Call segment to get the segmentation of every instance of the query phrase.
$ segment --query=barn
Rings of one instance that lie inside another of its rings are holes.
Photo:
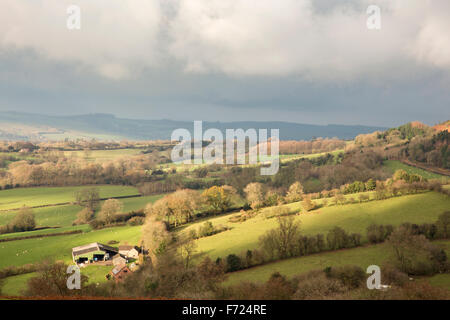
[[[95,242],[90,244],[85,245],[72,248],[72,255],[74,263],[90,263],[94,262],[110,260],[112,257],[118,253],[118,249],[113,247],[108,246],[100,243]]]

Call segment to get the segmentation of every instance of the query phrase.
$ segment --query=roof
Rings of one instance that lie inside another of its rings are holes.
[[[97,251],[101,250],[100,249],[98,245],[98,243],[91,243],[91,244],[80,246],[72,248],[72,255],[75,256],[90,252]]]
[[[120,258],[124,260],[126,259],[124,258],[119,254],[117,254],[113,256],[112,259],[113,260],[119,259]]]
[[[126,270],[129,270],[127,266],[124,263],[123,265],[119,265],[114,267],[111,271],[111,273],[115,276],[120,273],[120,272],[126,268]]]
[[[109,251],[118,252],[117,248],[106,245],[99,243],[98,244],[101,250]]]
[[[122,245],[120,246],[119,247],[119,251],[123,251],[121,250],[128,251],[134,249],[134,246],[128,245]]]
[[[96,251],[110,251],[117,252],[117,249],[112,247],[108,246],[95,242],[89,244],[72,248],[72,254],[73,256],[77,256],[83,254]]]

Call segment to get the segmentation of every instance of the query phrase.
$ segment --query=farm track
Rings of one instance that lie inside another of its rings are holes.
[[[403,163],[407,165],[411,166],[431,172],[438,174],[444,175],[446,176],[450,176],[450,171],[448,170],[443,169],[439,168],[433,168],[420,164],[407,160],[399,160]]]

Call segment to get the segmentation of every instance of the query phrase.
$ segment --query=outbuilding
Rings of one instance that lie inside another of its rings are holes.
[[[132,273],[126,265],[118,265],[113,268],[109,274],[114,278],[116,282],[122,281],[124,278],[130,274]]]
[[[137,249],[133,246],[129,245],[122,245],[120,246],[119,247],[119,254],[129,259],[138,259],[139,253]]]
[[[113,265],[116,266],[122,265],[126,265],[127,261],[126,259],[119,254],[115,254],[117,255],[113,256],[112,261]]]
[[[81,263],[90,263],[102,261],[111,260],[109,259],[118,253],[117,248],[112,247],[95,242],[90,244],[89,244],[72,248],[72,255],[74,263],[80,264]]]

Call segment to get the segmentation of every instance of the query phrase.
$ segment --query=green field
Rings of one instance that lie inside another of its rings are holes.
[[[56,226],[62,227],[67,226],[71,226],[73,221],[76,219],[77,214],[82,208],[76,205],[63,205],[59,206],[54,206],[32,209],[35,216],[38,227],[47,226],[55,227]],[[164,195],[154,195],[152,196],[148,196],[128,198],[120,199],[124,206],[123,212],[127,212],[142,209],[149,203],[157,200]],[[6,224],[12,220],[17,211],[9,211],[5,212],[0,212],[0,225]]]
[[[24,232],[18,232],[12,233],[0,234],[0,239],[16,238],[19,237],[30,236],[45,235],[57,233],[68,232],[76,230],[80,230],[84,232],[87,232],[91,230],[91,227],[88,225],[76,225],[78,226],[73,226],[53,228],[49,228],[32,231]]]
[[[419,223],[434,222],[440,214],[450,208],[450,197],[434,192],[421,193],[423,194],[410,195],[378,201],[372,201],[359,204],[353,204],[325,207],[295,216],[301,223],[301,229],[304,234],[326,233],[335,226],[341,227],[350,233],[357,232],[361,234],[365,240],[367,226],[373,223],[398,225],[404,222]],[[225,225],[233,229],[215,235],[197,240],[198,251],[209,255],[213,258],[222,257],[232,253],[237,254],[245,250],[255,248],[258,243],[258,238],[263,234],[277,225],[276,219],[266,219],[262,213],[253,218],[241,223],[232,223],[228,221],[230,215],[209,219],[214,225]],[[198,228],[204,221],[193,224],[187,228]],[[290,204],[294,207],[300,204]]]
[[[26,232],[12,233],[0,235],[0,239],[5,238],[16,237],[40,234],[58,233],[61,232],[75,230],[77,229],[88,230],[89,226],[72,226],[73,221],[76,219],[77,213],[81,210],[81,206],[71,205],[64,205],[60,206],[55,206],[40,208],[34,208],[33,210],[38,228],[39,227],[47,226],[52,227],[60,227],[53,229],[45,229]],[[152,196],[148,196],[120,199],[124,206],[123,212],[128,212],[145,208],[148,203],[154,202],[164,195],[154,195]],[[0,212],[0,225],[6,224],[12,220],[17,211],[10,211],[6,212]]]
[[[18,296],[22,295],[24,289],[26,288],[28,280],[33,277],[37,275],[34,271],[33,273],[29,273],[10,277],[0,280],[0,295],[7,296]],[[88,277],[88,284],[96,284],[101,283],[106,281],[106,275],[111,271],[112,267],[110,266],[87,266],[80,269],[81,274]]]
[[[323,156],[329,153],[335,156],[345,151],[340,149],[335,151],[309,154],[285,154],[279,155],[280,162],[284,163],[295,160],[304,159],[311,159]],[[162,164],[161,168],[171,169],[169,168],[176,168],[178,172],[192,171],[200,167],[209,165],[204,160],[202,164],[192,164],[176,163],[172,163]],[[241,165],[239,166],[246,167],[250,167],[259,166],[263,163],[267,163],[272,161],[274,157],[267,155],[263,157],[258,156],[257,158],[258,164],[248,164],[248,156],[246,159],[246,164]],[[227,166],[222,169],[227,170]]]
[[[90,162],[105,162],[118,159],[124,157],[128,157],[136,155],[141,154],[142,149],[130,148],[128,149],[124,149],[102,150],[98,150],[78,151],[65,151],[64,154],[66,157],[71,158],[72,157],[81,158]]]
[[[450,290],[450,273],[445,273],[447,274],[438,274],[431,277],[428,280],[431,285],[438,287],[446,288],[446,289]],[[449,255],[448,249],[447,251],[447,255]]]
[[[35,215],[36,223],[38,227],[48,226],[55,227],[71,226],[73,221],[76,219],[77,213],[81,210],[81,206],[71,205],[62,205],[60,206],[53,206],[38,208],[33,208],[32,210]],[[5,225],[11,221],[18,211],[14,210],[15,211],[0,212],[0,225]]]
[[[22,292],[23,289],[25,289],[28,280],[36,275],[36,273],[28,273],[26,274],[25,274],[9,277],[0,281],[0,294],[4,296],[20,296]]]
[[[387,160],[383,162],[383,166],[392,174],[397,170],[401,169],[405,171],[409,174],[417,174],[427,179],[439,179],[446,178],[445,176],[428,171],[422,169],[407,165],[399,161],[395,160]]]
[[[271,263],[265,265],[231,273],[225,284],[233,284],[245,281],[249,281],[260,282],[268,280],[271,274],[275,272],[279,272],[288,277],[307,272],[312,270],[323,269],[329,266],[356,265],[361,267],[365,270],[368,266],[373,265],[382,266],[385,261],[391,258],[392,250],[386,243],[373,245],[351,249],[345,249],[336,251],[320,253],[302,257],[289,259]],[[447,255],[450,254],[450,241],[435,241],[434,243],[445,248]],[[431,278],[432,284],[442,284],[444,287],[446,284],[441,282],[441,277]],[[443,275],[445,279],[449,280],[449,275]]]
[[[34,239],[27,239],[0,243],[0,255],[2,258],[0,261],[0,269],[8,266],[15,265],[17,266],[29,263],[36,263],[48,259],[52,261],[61,260],[68,262],[72,262],[71,251],[73,247],[95,242],[98,242],[106,244],[113,239],[121,243],[128,242],[136,245],[141,237],[141,226],[136,226],[132,227],[126,226],[124,227],[116,227],[87,232],[86,233],[60,236],[46,237]]]
[[[33,207],[38,206],[51,205],[72,202],[75,200],[75,193],[80,190],[86,188],[86,186],[78,186],[74,187],[48,187],[26,188],[19,188],[0,191],[0,210],[8,210],[20,208],[23,206]],[[103,185],[101,186],[94,186],[99,188],[101,198],[110,198],[114,197],[135,195],[139,194],[138,190],[134,187],[128,186]]]

